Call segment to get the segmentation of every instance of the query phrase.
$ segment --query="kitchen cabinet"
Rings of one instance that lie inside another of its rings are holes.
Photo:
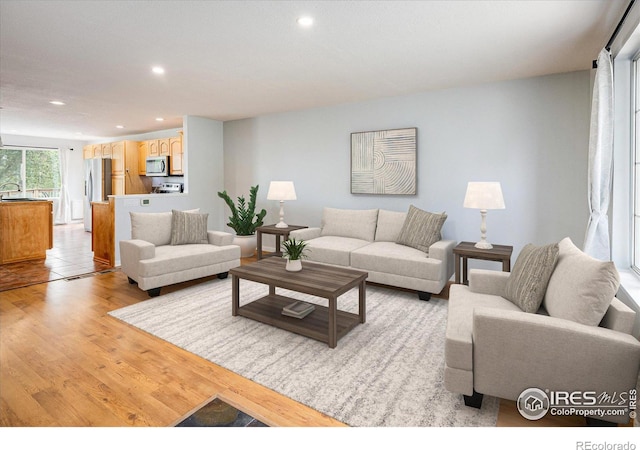
[[[111,143],[112,161],[112,191],[114,195],[139,194],[143,194],[151,192],[151,179],[139,176],[139,156],[138,143],[134,141],[120,141]]]
[[[111,143],[107,143],[105,144],[101,144],[100,147],[101,151],[101,155],[99,157],[103,158],[108,159],[112,158],[112,145]]]
[[[148,142],[147,140],[148,150],[148,156],[159,156],[159,141],[157,140],[149,140]]]
[[[183,153],[182,136],[181,132],[179,137],[169,139],[170,157],[170,175],[184,175],[183,166]]]
[[[159,139],[158,142],[159,155],[162,156],[170,156],[170,139],[168,138],[166,139]]]
[[[93,149],[91,145],[87,145],[83,147],[83,159],[92,159],[93,157]]]
[[[92,202],[92,250],[94,254],[94,260],[110,266],[115,266],[115,226],[114,199],[110,198],[108,202]]]
[[[51,201],[41,200],[43,201],[20,201],[12,202],[4,201],[0,202],[0,264],[13,262],[33,260],[46,258],[46,250],[53,247],[53,205]]]
[[[148,154],[148,141],[142,141],[138,143],[138,175],[146,175],[146,158]]]

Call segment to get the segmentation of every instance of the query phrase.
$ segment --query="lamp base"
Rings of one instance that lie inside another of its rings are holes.
[[[492,244],[489,243],[485,241],[480,241],[475,244],[475,247],[481,249],[491,249],[493,248]]]
[[[274,226],[277,228],[286,228],[289,226],[283,221],[281,221]]]

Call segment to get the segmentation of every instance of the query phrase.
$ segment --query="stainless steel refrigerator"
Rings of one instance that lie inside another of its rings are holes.
[[[108,200],[108,195],[112,195],[111,159],[84,159],[84,169],[85,173],[84,180],[85,187],[84,192],[83,213],[84,211],[84,226],[86,231],[92,231],[91,202]]]

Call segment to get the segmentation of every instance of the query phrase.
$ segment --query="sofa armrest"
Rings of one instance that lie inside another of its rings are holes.
[[[234,239],[234,235],[230,233],[225,232],[208,230],[207,233],[208,243],[214,245],[220,246],[231,245]]]
[[[633,310],[618,299],[614,297],[599,326],[625,333],[631,334],[634,326],[635,318],[636,314]]]
[[[542,389],[575,391],[586,390],[599,392],[618,393],[635,388],[640,367],[640,342],[631,335],[600,327],[594,327],[567,320],[541,315],[483,307],[474,309],[473,324],[473,356],[474,386],[478,392],[509,399],[515,400],[525,388],[534,387]]]
[[[446,280],[450,279],[454,272],[454,264],[453,249],[458,242],[451,240],[440,240],[430,246],[428,256],[443,262],[446,269],[445,278]]]
[[[132,240],[123,240],[119,241],[121,265],[121,269],[127,276],[136,281],[139,281],[139,263],[141,260],[150,259],[155,257],[155,245],[143,240],[136,239]]]
[[[307,228],[303,229],[295,230],[289,233],[289,238],[295,238],[301,240],[307,241],[321,236],[321,228],[317,227]]]
[[[504,272],[492,270],[478,269],[471,269],[469,272],[469,287],[472,292],[483,294],[503,296],[507,280],[509,278],[510,272]]]

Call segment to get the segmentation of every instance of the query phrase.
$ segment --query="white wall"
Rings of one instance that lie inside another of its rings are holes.
[[[265,200],[270,180],[293,180],[299,200],[285,203],[286,223],[319,226],[323,206],[343,208],[381,208],[405,212],[411,204],[429,211],[446,211],[449,216],[443,230],[445,239],[479,241],[480,213],[476,210],[464,209],[462,205],[468,181],[501,181],[507,209],[487,213],[488,240],[493,243],[515,245],[512,263],[522,247],[528,243],[543,244],[558,241],[568,235],[578,246],[582,246],[588,217],[587,200],[587,162],[589,129],[590,79],[589,71],[576,72],[410,95],[308,110],[276,114],[224,123],[225,187],[232,196],[247,195],[250,186],[260,184],[258,206],[268,209],[267,223],[277,222],[279,208],[277,202]],[[390,196],[354,195],[350,193],[350,133],[417,126],[418,132],[418,194],[414,196]]]
[[[4,134],[2,137],[2,142],[4,146],[24,146],[45,147],[63,149],[63,148],[74,149],[70,153],[70,157],[68,174],[69,182],[69,193],[70,205],[75,201],[80,203],[80,208],[82,208],[82,202],[84,194],[84,176],[83,153],[83,146],[87,144],[86,141],[49,138]]]
[[[184,127],[184,164],[186,168],[185,177],[185,192],[189,194],[191,207],[199,207],[203,213],[209,213],[209,229],[220,230],[225,229],[226,215],[225,206],[222,199],[218,198],[217,192],[224,190],[224,176],[223,123],[215,120],[194,116],[185,116],[183,121]]]

